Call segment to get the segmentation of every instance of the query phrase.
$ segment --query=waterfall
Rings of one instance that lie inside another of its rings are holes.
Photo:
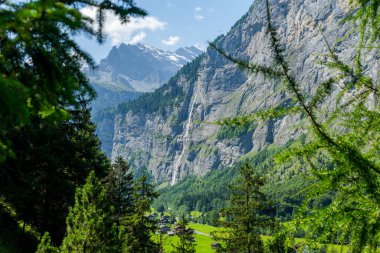
[[[186,145],[189,139],[189,136],[190,128],[192,124],[192,116],[194,108],[197,98],[197,93],[196,93],[193,100],[190,110],[190,111],[185,127],[185,134],[183,135],[182,142],[183,142],[182,147],[183,145],[180,155],[174,164],[171,182],[171,185],[174,185],[176,183],[179,172],[179,167],[182,159],[185,152]]]

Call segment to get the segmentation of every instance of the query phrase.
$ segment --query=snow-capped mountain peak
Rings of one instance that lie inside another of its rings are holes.
[[[123,92],[135,91],[140,92],[151,92],[158,88],[168,81],[182,66],[191,61],[198,55],[202,53],[202,51],[193,47],[180,48],[176,52],[166,51],[162,50],[146,44],[140,44],[132,45],[123,43],[113,47],[106,58],[101,60],[96,70],[84,69],[92,85],[98,92],[98,101],[102,100],[102,93],[109,92],[118,93],[118,97]],[[98,106],[95,101],[93,106],[101,108],[101,105]],[[122,97],[116,101],[123,102]],[[102,104],[112,105],[107,102]],[[108,98],[113,96],[108,95]]]

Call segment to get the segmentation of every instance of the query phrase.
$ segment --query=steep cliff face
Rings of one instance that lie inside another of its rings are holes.
[[[165,85],[154,93],[144,95],[132,102],[122,105],[112,114],[113,140],[107,142],[107,150],[112,150],[112,159],[120,155],[125,157],[138,167],[147,167],[157,180],[174,184],[181,178],[189,174],[204,175],[207,171],[234,164],[241,157],[253,151],[261,150],[271,143],[282,145],[300,134],[302,121],[301,116],[287,116],[280,119],[244,126],[237,129],[222,127],[212,123],[223,118],[249,114],[267,108],[286,105],[289,100],[285,88],[278,82],[265,78],[261,75],[251,76],[244,73],[210,47],[205,53],[186,66]],[[277,27],[279,35],[286,51],[287,59],[291,63],[292,69],[305,92],[312,92],[317,84],[328,78],[332,72],[318,63],[322,53],[326,53],[327,49],[323,36],[330,43],[336,46],[336,51],[346,61],[352,60],[354,47],[349,47],[356,42],[356,36],[351,36],[343,43],[333,43],[348,32],[349,27],[339,23],[347,11],[347,0],[324,0],[312,1],[290,0],[271,0],[272,23]],[[273,62],[269,39],[266,28],[266,17],[265,0],[256,0],[246,15],[234,25],[229,33],[216,39],[216,45],[234,57],[270,66]],[[326,101],[327,107],[335,101]],[[101,117],[98,124],[102,124]]]

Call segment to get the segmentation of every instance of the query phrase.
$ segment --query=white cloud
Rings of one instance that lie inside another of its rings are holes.
[[[166,40],[162,40],[162,43],[165,45],[169,46],[173,46],[177,44],[179,42],[180,38],[177,36],[171,36]]]
[[[138,17],[131,17],[127,23],[123,24],[120,21],[116,16],[109,12],[106,15],[106,22],[104,27],[104,31],[106,35],[110,38],[113,44],[125,43],[130,44],[137,43],[143,40],[147,35],[145,31],[149,31],[164,30],[168,23],[162,21],[155,17],[149,16],[144,18]],[[81,12],[85,15],[93,19],[96,17],[96,12],[94,8],[90,8],[86,7],[81,9]]]
[[[194,15],[194,19],[197,19],[195,20],[200,21],[204,19],[204,16],[200,14],[203,9],[202,7],[198,6],[196,6],[194,10],[195,14]]]
[[[204,19],[204,16],[203,16],[199,14],[195,14],[194,17],[197,21],[200,21]]]
[[[129,42],[129,44],[136,44],[144,40],[146,36],[146,33],[144,32],[140,32],[134,36]]]

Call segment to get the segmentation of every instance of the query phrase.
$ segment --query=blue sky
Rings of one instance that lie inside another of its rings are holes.
[[[121,43],[146,43],[165,50],[176,50],[178,47],[194,45],[202,49],[206,47],[207,41],[211,41],[219,35],[227,32],[234,23],[243,15],[247,12],[254,0],[237,0],[233,1],[229,0],[136,0],[137,5],[149,12],[149,16],[143,19],[139,18],[132,18],[130,24],[122,25],[112,15],[108,15],[105,30],[108,37],[106,43],[99,46],[95,40],[90,40],[84,37],[78,37],[77,40],[81,47],[91,54],[97,62],[101,59],[106,57],[113,45],[117,45]],[[89,16],[95,15],[92,10],[88,9],[82,11]]]

